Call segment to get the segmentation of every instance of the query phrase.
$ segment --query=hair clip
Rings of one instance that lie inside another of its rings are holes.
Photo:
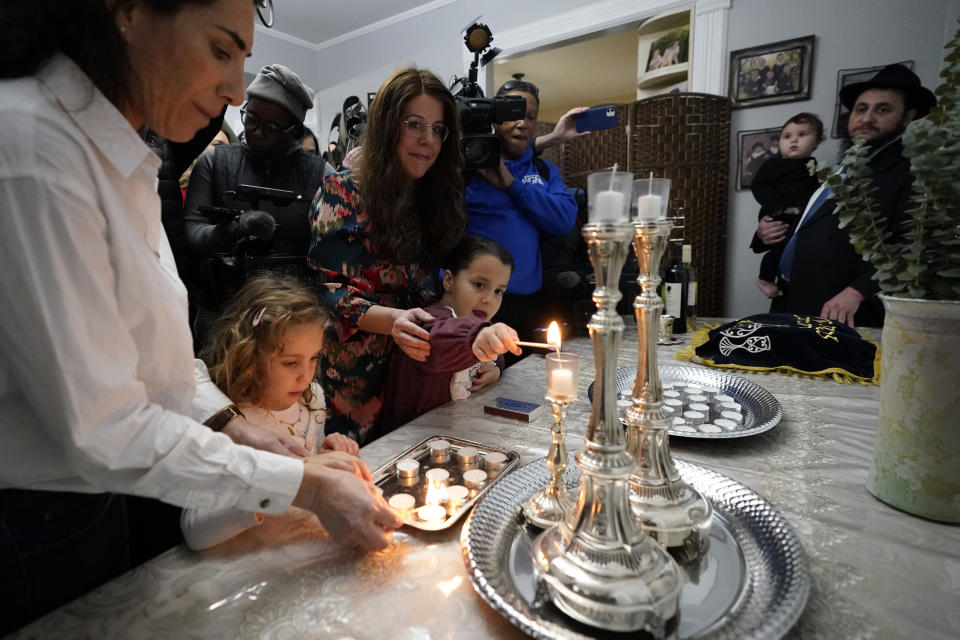
[[[255,327],[259,325],[266,310],[266,306],[260,309],[260,310],[254,318],[251,325]]]

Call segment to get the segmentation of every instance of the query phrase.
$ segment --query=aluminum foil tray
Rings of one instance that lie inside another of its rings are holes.
[[[443,435],[435,435],[427,438],[404,451],[372,472],[374,482],[383,492],[383,497],[388,500],[395,494],[404,493],[414,496],[416,501],[414,509],[406,511],[404,520],[407,525],[420,529],[433,531],[447,528],[453,524],[465,513],[502,478],[519,464],[519,454],[514,451],[494,445],[485,444]],[[420,519],[415,509],[424,506],[427,489],[426,471],[433,468],[442,468],[449,472],[448,485],[464,485],[463,472],[473,468],[485,469],[483,454],[493,452],[501,453],[507,456],[498,473],[488,471],[488,477],[481,487],[469,489],[468,497],[461,502],[445,504],[446,517],[441,520],[426,522]],[[396,463],[405,458],[412,458],[420,462],[420,471],[415,479],[399,478],[396,469]],[[431,462],[430,442],[444,440],[452,444],[449,460],[442,462]],[[479,454],[477,464],[461,466],[456,453],[463,447],[477,448]]]
[[[687,581],[682,590],[675,637],[680,639],[709,638],[736,640],[762,640],[782,638],[801,615],[808,597],[810,581],[805,554],[790,525],[772,505],[756,493],[729,478],[695,465],[676,460],[676,465],[684,479],[704,495],[713,505],[709,553],[697,566],[683,566]],[[535,588],[530,551],[538,530],[522,525],[521,505],[532,492],[547,485],[550,477],[543,458],[523,466],[490,491],[474,510],[462,528],[461,543],[463,559],[474,588],[488,604],[524,632],[536,638],[561,639],[614,638],[629,637],[583,625],[562,614],[551,602],[536,610],[531,607]],[[575,493],[579,471],[573,466],[563,478]]]
[[[743,420],[732,429],[711,433],[699,431],[700,427],[682,430],[674,428],[667,429],[670,436],[707,439],[724,439],[751,436],[770,430],[782,420],[782,407],[773,395],[761,386],[741,376],[709,368],[667,365],[658,367],[661,383],[685,384],[703,387],[715,387],[741,405]],[[630,400],[637,367],[622,367],[617,369],[617,384],[618,400],[625,401]],[[595,381],[588,387],[588,398],[593,401]],[[716,418],[718,412],[712,410],[710,418]],[[625,409],[621,406],[621,418]]]

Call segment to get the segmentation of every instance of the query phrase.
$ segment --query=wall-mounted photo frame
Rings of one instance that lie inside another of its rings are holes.
[[[874,67],[843,69],[839,70],[835,98],[835,109],[831,137],[836,138],[847,138],[846,129],[850,111],[840,103],[839,96],[840,90],[847,85],[868,80],[887,65],[879,65]],[[898,63],[912,70],[914,69],[914,61],[906,60]]]
[[[742,108],[809,99],[811,94],[813,61],[815,36],[811,35],[803,37],[732,51],[730,61],[729,95],[733,108]]]
[[[766,129],[738,131],[737,135],[738,139],[737,174],[736,190],[749,190],[753,179],[762,164],[774,157],[779,157],[779,145],[780,127]]]

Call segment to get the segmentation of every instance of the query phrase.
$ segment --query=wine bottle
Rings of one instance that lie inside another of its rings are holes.
[[[685,319],[687,331],[694,331],[696,327],[697,311],[697,286],[698,284],[696,272],[692,265],[692,246],[685,243],[682,247],[682,266],[685,274],[685,278],[687,289],[685,300]]]
[[[673,334],[685,333],[687,329],[685,300],[688,294],[682,260],[682,251],[680,243],[671,241],[671,264],[664,274],[663,279],[663,290],[664,312],[674,317],[673,328]]]

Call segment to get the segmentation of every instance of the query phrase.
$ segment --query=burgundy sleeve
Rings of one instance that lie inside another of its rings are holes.
[[[472,350],[472,345],[477,335],[481,329],[489,325],[489,323],[473,316],[456,318],[439,318],[433,322],[429,329],[430,335],[431,351],[425,362],[416,362],[417,366],[430,373],[456,372],[467,368],[478,362]]]

